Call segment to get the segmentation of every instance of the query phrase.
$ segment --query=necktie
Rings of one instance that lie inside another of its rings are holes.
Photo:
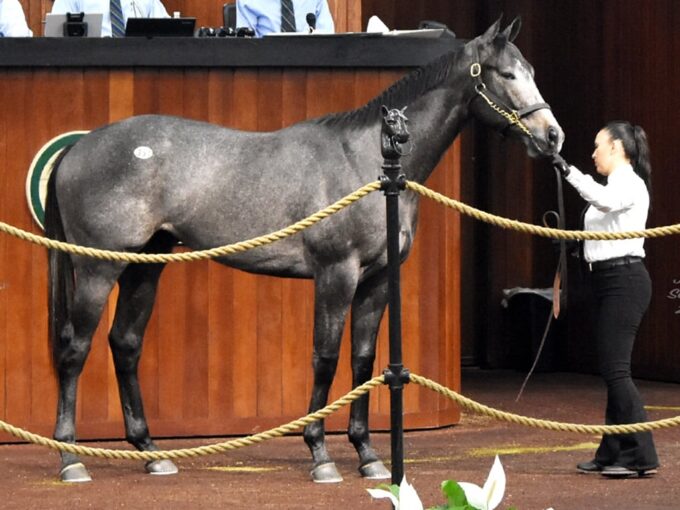
[[[295,17],[293,4],[293,0],[281,0],[281,32],[295,32],[296,30]]]
[[[110,13],[112,32],[112,37],[124,37],[125,33],[125,23],[122,10],[121,0],[110,0]]]

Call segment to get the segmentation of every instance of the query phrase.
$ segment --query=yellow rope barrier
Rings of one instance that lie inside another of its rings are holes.
[[[548,430],[572,432],[588,434],[620,434],[649,431],[664,428],[668,428],[680,425],[680,416],[654,421],[631,424],[613,425],[588,425],[560,422],[527,417],[491,408],[459,394],[433,381],[421,376],[410,374],[410,380],[415,383],[434,391],[456,402],[463,407],[480,414],[492,417],[496,419],[513,423]]]
[[[662,227],[657,227],[643,230],[619,232],[591,231],[563,230],[535,225],[505,218],[485,212],[443,195],[413,181],[407,181],[407,188],[411,190],[470,217],[499,227],[556,239],[595,240],[618,240],[638,238],[655,238],[680,233],[680,224]]]
[[[52,240],[42,236],[36,235],[0,221],[0,231],[41,246],[66,252],[95,258],[134,263],[162,263],[195,261],[216,258],[240,252],[267,245],[293,235],[305,229],[338,212],[374,191],[380,189],[380,181],[375,181],[362,187],[325,208],[285,228],[256,238],[206,250],[169,254],[151,254],[120,252],[79,246],[60,241]]]
[[[291,433],[315,421],[323,419],[377,387],[385,383],[384,376],[377,376],[320,410],[286,424],[257,434],[210,445],[182,449],[159,451],[137,451],[97,448],[56,441],[8,424],[0,419],[0,430],[25,441],[56,450],[80,455],[114,459],[138,460],[183,459],[215,454],[253,445]],[[680,416],[654,421],[633,424],[613,425],[588,425],[553,421],[522,416],[486,406],[466,397],[427,378],[414,374],[410,374],[410,381],[433,391],[454,401],[465,409],[503,421],[548,430],[589,434],[620,434],[649,431],[658,429],[674,427],[680,425]]]
[[[0,430],[31,443],[57,450],[80,455],[104,458],[135,460],[152,460],[190,458],[215,454],[257,444],[295,431],[315,421],[323,419],[345,406],[356,400],[376,387],[384,384],[384,376],[380,375],[357,387],[344,396],[316,412],[312,413],[281,426],[253,435],[235,439],[224,442],[192,448],[161,451],[139,451],[108,449],[91,447],[61,442],[38,435],[0,421]]]
[[[338,212],[380,188],[380,181],[373,181],[327,207],[283,229],[255,238],[210,249],[170,254],[152,254],[120,252],[80,246],[40,236],[15,227],[4,222],[0,222],[0,231],[18,238],[47,248],[90,257],[132,263],[160,263],[197,261],[221,257],[267,245],[291,236]],[[656,238],[680,233],[680,224],[634,231],[616,232],[565,230],[539,226],[490,214],[434,191],[413,181],[407,181],[407,188],[452,209],[478,220],[503,228],[555,239],[596,240],[618,240],[638,238]]]

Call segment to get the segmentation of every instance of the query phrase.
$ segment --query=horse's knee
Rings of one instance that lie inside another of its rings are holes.
[[[55,341],[53,352],[55,365],[59,373],[80,373],[90,349],[91,344],[91,340],[81,337],[75,337],[73,326],[69,323],[63,329],[61,333]]]
[[[114,359],[115,366],[117,372],[128,372],[136,370],[141,356],[141,336],[131,332],[120,334],[112,330],[109,336],[109,342]]]
[[[315,382],[321,384],[326,384],[330,385],[332,382],[336,372],[339,357],[337,354],[329,355],[322,355],[314,354],[313,359],[313,367],[315,378]]]

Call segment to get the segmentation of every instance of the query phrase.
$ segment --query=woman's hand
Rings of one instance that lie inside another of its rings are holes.
[[[570,169],[568,164],[565,159],[558,154],[553,155],[552,163],[553,167],[559,171],[564,178],[570,173]]]

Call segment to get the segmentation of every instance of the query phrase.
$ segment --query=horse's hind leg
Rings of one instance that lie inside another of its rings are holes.
[[[313,361],[314,382],[309,411],[313,413],[326,405],[330,388],[336,371],[342,334],[346,316],[356,288],[358,277],[358,269],[355,264],[346,261],[319,270],[315,276],[315,311]],[[304,429],[304,439],[311,451],[314,463],[314,467],[311,474],[314,481],[325,483],[342,481],[342,478],[331,459],[326,448],[324,424],[322,419],[309,425]]]
[[[141,451],[154,451],[159,450],[151,439],[144,411],[138,376],[138,366],[142,350],[143,336],[152,311],[159,279],[164,265],[133,264],[127,267],[119,279],[119,294],[114,322],[109,335],[109,341],[113,357],[121,402],[124,417],[127,441]],[[175,474],[178,470],[171,460],[154,460],[146,463],[146,469],[149,473],[159,475]],[[156,252],[166,251],[159,246]]]
[[[353,388],[363,384],[371,378],[375,358],[377,337],[380,320],[384,313],[388,298],[386,272],[382,272],[369,280],[361,283],[358,288],[352,304],[352,356]],[[370,443],[368,419],[369,411],[369,395],[367,394],[352,403],[351,408],[348,435],[359,456],[360,462],[359,470],[362,476],[371,479],[383,479],[390,478],[391,474],[377,456]]]
[[[93,260],[81,261],[76,271],[77,279],[73,297],[73,302],[64,326],[54,339],[53,354],[59,381],[59,392],[56,424],[54,438],[60,442],[75,443],[76,438],[75,417],[78,380],[91,346],[92,337],[98,324],[104,305],[122,267],[117,264]],[[91,480],[87,470],[75,454],[62,452],[60,477],[63,482],[83,482]]]

